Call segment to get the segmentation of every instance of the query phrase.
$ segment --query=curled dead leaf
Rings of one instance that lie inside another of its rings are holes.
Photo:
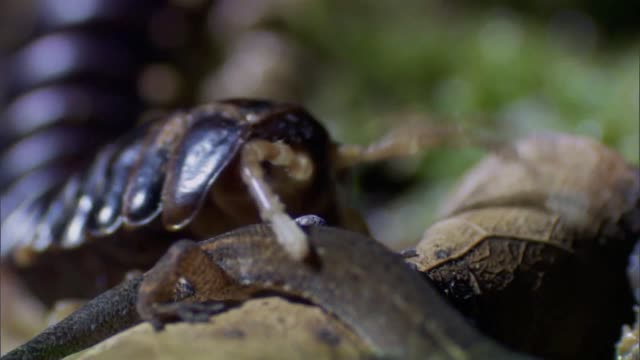
[[[639,232],[640,173],[617,154],[596,141],[583,137],[561,134],[534,135],[517,141],[504,151],[491,154],[470,170],[444,206],[441,219],[427,229],[416,249],[416,255],[408,260],[428,276],[457,307],[473,319],[482,330],[515,349],[550,358],[596,358],[611,357],[614,343],[619,334],[620,325],[630,317],[632,301],[625,276],[626,259]]]

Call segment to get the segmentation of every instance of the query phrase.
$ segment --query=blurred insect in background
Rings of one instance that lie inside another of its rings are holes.
[[[132,128],[145,110],[188,102],[190,94],[178,91],[181,75],[168,63],[184,61],[177,56],[191,33],[198,33],[187,26],[195,10],[175,6],[166,1],[142,1],[138,2],[97,0],[79,3],[71,0],[55,1],[44,0],[10,5],[28,7],[33,19],[31,29],[14,41],[14,48],[7,60],[0,126],[0,180],[2,221],[13,216],[22,226],[3,229],[2,252],[12,247],[11,239],[32,237],[38,230],[36,224],[39,216],[54,216],[62,210],[50,206],[68,205],[69,198],[80,183],[77,178],[67,185],[56,201],[52,198],[75,171],[86,168],[91,161],[97,148]],[[106,289],[107,281],[94,285],[100,291]],[[100,266],[89,260],[86,265],[90,267]],[[55,267],[47,270],[55,274]]]

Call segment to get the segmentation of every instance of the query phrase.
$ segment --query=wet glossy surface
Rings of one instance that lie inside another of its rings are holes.
[[[125,187],[133,167],[136,163],[142,144],[141,139],[136,139],[119,151],[112,160],[107,175],[107,181],[105,187],[105,192],[99,195],[91,212],[88,227],[88,232],[94,236],[102,236],[111,234],[122,224],[121,210]]]
[[[325,129],[305,110],[295,105],[254,100],[239,100],[235,99],[202,106],[149,121],[99,151],[86,171],[79,171],[62,186],[53,189],[51,194],[24,208],[14,219],[28,216],[33,229],[26,233],[20,229],[20,222],[11,220],[3,224],[4,234],[12,238],[4,241],[9,261],[20,267],[32,279],[44,265],[69,256],[69,262],[77,264],[77,271],[84,271],[87,259],[77,258],[95,251],[100,266],[107,266],[108,261],[123,262],[116,269],[125,269],[129,263],[153,264],[156,255],[135,259],[143,247],[148,254],[162,253],[168,244],[180,236],[179,230],[197,237],[212,236],[240,225],[260,221],[255,206],[241,178],[238,165],[240,148],[252,139],[285,142],[297,151],[305,151],[314,163],[313,176],[301,187],[290,193],[286,205],[293,213],[309,213],[311,207],[331,224],[339,224],[342,220],[337,212],[332,169],[330,163],[332,144]],[[197,224],[195,220],[211,192],[211,200],[206,211],[212,212],[202,216]],[[276,186],[287,177],[266,178]],[[65,293],[63,280],[52,294]],[[86,278],[100,273],[101,269],[95,268],[87,272]],[[103,284],[87,284],[87,289],[103,289]],[[105,276],[110,279],[117,276],[110,268]],[[18,253],[29,253],[27,257],[16,258]],[[86,293],[81,288],[70,293]],[[71,288],[80,288],[82,284],[75,283]],[[45,293],[41,283],[39,293]],[[65,276],[62,270],[56,275]]]
[[[178,229],[186,225],[193,217],[197,210],[201,207],[208,189],[212,186],[216,178],[237,153],[249,133],[248,125],[243,126],[237,121],[220,114],[212,113],[202,117],[187,131],[169,165],[166,184],[163,189],[162,198],[165,203],[165,211],[163,215],[163,221],[166,226],[173,229]]]

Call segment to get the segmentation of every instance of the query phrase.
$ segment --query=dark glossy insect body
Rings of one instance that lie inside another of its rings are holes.
[[[94,1],[83,11],[73,11],[73,1],[37,1],[36,31],[29,41],[14,52],[8,62],[7,77],[7,90],[3,97],[4,102],[0,127],[1,168],[0,175],[0,186],[3,190],[15,185],[17,179],[36,169],[43,171],[47,163],[55,163],[65,169],[72,168],[86,160],[87,150],[95,149],[96,145],[109,140],[131,127],[142,110],[143,102],[137,93],[137,77],[143,65],[157,58],[157,52],[147,38],[145,25],[160,3],[147,1],[137,2],[134,6],[125,1]],[[20,201],[3,198],[3,215]],[[48,175],[47,182],[55,183],[55,179]]]
[[[33,225],[24,232],[20,211],[9,215],[3,226],[4,253],[37,295],[47,301],[65,297],[90,297],[120,281],[127,270],[148,269],[173,241],[187,235],[191,238],[200,239],[247,224],[261,221],[255,202],[242,179],[243,159],[240,155],[246,146],[260,141],[287,146],[311,168],[304,180],[292,178],[293,167],[280,167],[267,162],[263,163],[264,177],[285,204],[288,213],[294,215],[312,212],[321,216],[331,224],[347,225],[337,200],[332,159],[335,148],[325,129],[302,108],[286,104],[276,104],[263,101],[231,100],[200,107],[146,123],[117,141],[101,148],[89,169],[75,174],[48,195],[39,208],[25,210]]]
[[[45,215],[54,233],[60,225],[62,209],[52,209],[51,206],[69,206],[70,200],[86,181],[72,174],[87,167],[99,147],[134,127],[141,113],[151,105],[139,90],[141,75],[149,64],[172,60],[177,45],[167,43],[157,31],[161,23],[168,27],[166,19],[179,22],[185,14],[165,0],[128,1],[124,0],[95,0],[84,2],[65,0],[39,0],[32,3],[34,18],[33,30],[15,41],[15,47],[6,63],[3,92],[0,96],[0,202],[2,221],[19,221],[19,227],[2,226],[1,252],[5,254],[16,246],[16,242],[31,240],[36,232],[47,233],[37,226]],[[56,256],[52,256],[51,265],[47,271],[57,274]],[[93,260],[86,260],[88,268],[97,266]],[[40,244],[46,241],[47,235],[40,235]],[[82,272],[81,268],[68,267],[74,272]],[[51,285],[47,285],[41,292],[46,292]]]

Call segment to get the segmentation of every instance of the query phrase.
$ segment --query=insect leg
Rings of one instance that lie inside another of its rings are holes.
[[[285,211],[284,206],[278,197],[272,190],[265,180],[261,162],[267,161],[274,165],[286,167],[291,178],[297,181],[304,181],[310,179],[313,171],[313,166],[310,159],[305,155],[293,151],[288,145],[278,142],[274,143],[261,140],[255,140],[246,144],[242,150],[241,167],[242,177],[258,207],[263,221],[271,222],[278,241],[294,260],[302,260],[309,252],[309,245],[305,234]]]
[[[394,129],[379,140],[366,146],[353,144],[338,144],[336,155],[337,159],[336,164],[337,169],[346,168],[362,163],[379,161],[399,157],[404,157],[421,153],[429,149],[447,146],[474,146],[498,152],[507,156],[512,155],[513,149],[509,149],[509,143],[500,139],[496,136],[491,134],[485,134],[459,126],[451,125],[446,126],[419,122],[411,122]]]

